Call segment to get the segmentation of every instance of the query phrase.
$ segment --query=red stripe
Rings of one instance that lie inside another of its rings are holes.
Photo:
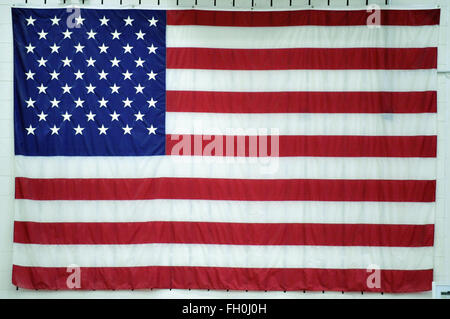
[[[288,26],[303,26],[307,25],[316,26],[365,26],[373,21],[374,14],[374,10],[350,10],[346,11],[318,10],[280,11],[261,12],[247,11],[214,11],[192,10],[169,10],[167,13],[167,25],[197,25],[220,26],[247,27],[265,27]],[[383,25],[409,26],[435,25],[439,24],[440,14],[440,9],[433,9],[431,10],[380,10],[379,15],[380,21],[376,21]]]
[[[254,157],[277,156],[276,148],[278,145],[278,156],[282,157],[299,156],[333,157],[436,157],[437,140],[436,136],[279,136],[278,140],[270,136],[255,136],[251,138],[247,136],[228,136],[176,135],[166,134],[166,155],[225,156],[237,156]]]
[[[215,267],[173,267],[152,266],[142,267],[80,268],[81,290],[146,289],[152,288],[161,289],[211,289],[288,291],[303,290],[319,291],[323,290],[332,291],[367,291],[392,293],[427,291],[431,289],[433,277],[433,270],[380,270],[380,288],[370,288],[367,284],[368,277],[375,272],[364,269],[327,269],[237,268]],[[68,290],[67,283],[68,278],[73,272],[63,268],[26,267],[13,264],[12,283],[20,288],[31,289],[49,289]]]
[[[306,200],[317,201],[382,201],[405,202],[435,202],[436,180],[350,180],[288,179],[224,179],[202,178],[157,178],[135,179],[36,179],[17,177],[15,181],[15,199],[52,200],[133,200],[156,199],[184,199],[217,200],[272,201]]]
[[[166,111],[171,112],[201,112],[224,113],[437,113],[437,96],[436,91],[414,92],[219,92],[197,91],[166,91]]]
[[[14,242],[30,244],[84,244],[88,245],[105,244],[138,244],[161,243],[204,244],[244,245],[306,245],[329,246],[379,246],[416,247],[433,246],[434,230],[434,225],[391,225],[369,224],[285,224],[194,222],[136,222],[114,223],[43,223],[14,221]]]
[[[301,69],[432,69],[437,67],[437,47],[428,48],[340,48],[336,49],[328,48],[258,49],[233,49],[211,48],[167,48],[167,68],[180,69],[208,69],[231,70],[278,70]]]

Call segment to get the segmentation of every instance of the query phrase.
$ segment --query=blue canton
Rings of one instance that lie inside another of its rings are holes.
[[[165,154],[165,116],[166,18],[165,11],[157,10],[32,9],[13,8],[12,12],[14,36],[14,97],[15,153],[19,155],[50,156],[143,156]]]

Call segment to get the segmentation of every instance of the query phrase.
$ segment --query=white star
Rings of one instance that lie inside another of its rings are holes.
[[[75,18],[76,22],[77,27],[78,26],[83,25],[83,20],[84,22],[85,18],[83,18],[80,16],[79,16]]]
[[[64,58],[66,59],[60,60],[62,61],[64,65],[62,66],[70,66],[70,63],[73,61],[67,58],[69,57]]]
[[[58,79],[56,80],[60,79],[58,78],[60,73],[57,73],[55,69],[53,72],[49,73],[51,76],[51,80]]]
[[[29,45],[25,47],[27,49],[27,53],[34,53],[35,46],[32,46],[31,43]]]
[[[31,124],[30,125],[27,129],[26,127],[27,133],[27,135],[31,134],[34,135],[34,130],[35,132],[36,128],[33,128]]]
[[[75,108],[81,107],[82,109],[84,101],[85,100],[81,100],[79,97],[78,99],[74,101],[76,105]]]
[[[60,106],[58,105],[60,102],[58,99],[57,101],[55,97],[52,101],[50,101],[52,105],[51,107],[54,108],[54,107],[58,108]]]
[[[46,66],[47,59],[46,61],[42,56],[40,60],[37,60],[39,64],[39,67],[44,66]]]
[[[57,46],[55,42],[53,46],[50,46],[51,50],[52,50],[51,53],[59,53],[59,50],[60,46]]]
[[[104,135],[108,134],[105,132],[109,129],[105,127],[104,127],[103,123],[102,125],[103,126],[98,128],[100,132],[99,131],[99,135],[105,134]]]
[[[75,50],[76,48],[76,53],[80,52],[83,53],[83,50],[84,46],[82,46],[79,42],[78,45],[74,46]]]
[[[63,91],[63,94],[68,93],[70,94],[70,91],[72,87],[69,87],[67,83],[66,83],[64,87],[62,87]]]
[[[100,109],[102,107],[107,107],[108,100],[105,100],[103,96],[102,98],[103,99],[99,101],[100,105]]]
[[[150,105],[148,105],[149,109],[151,107],[157,108],[156,107],[157,100],[154,100],[152,96],[151,100],[150,100],[146,102]]]
[[[94,117],[97,115],[93,113],[92,112],[91,110],[89,114],[87,114],[86,113],[87,119],[88,122],[92,120],[93,121],[94,121]]]
[[[154,134],[156,135],[156,129],[158,128],[154,127],[153,126],[152,124],[151,127],[147,128],[148,132],[149,130],[149,135]]]
[[[159,21],[157,20],[153,17],[151,18],[153,19],[148,19],[148,20],[150,24],[149,26],[156,26],[156,23]]]
[[[45,114],[42,110],[40,114],[37,114],[39,118],[39,122],[43,120],[44,121],[46,121],[46,116],[47,118],[48,114]]]
[[[145,114],[140,113],[140,111],[137,113],[133,115],[136,117],[136,121],[141,120],[139,121],[143,121],[143,116],[144,118]]]
[[[103,42],[102,46],[99,46],[100,52],[101,53],[107,53],[107,49],[110,47],[106,46],[105,45]]]
[[[62,20],[55,15],[55,17],[50,19],[52,21],[52,25],[59,25],[59,21]]]
[[[135,60],[136,66],[137,67],[143,67],[143,62],[144,64],[145,60],[142,60],[139,56],[138,60]]]
[[[38,33],[39,37],[39,39],[46,39],[46,35],[49,34],[42,29],[41,32]]]
[[[31,16],[27,19],[24,19],[27,21],[27,25],[34,25],[34,22],[37,20],[35,19]]]
[[[128,99],[128,98],[127,96],[126,100],[121,101],[124,103],[124,107],[131,107],[131,103],[134,101]]]
[[[73,74],[76,76],[76,80],[79,79],[83,79],[83,77],[84,73],[83,73],[79,70],[75,73]]]
[[[67,28],[65,32],[62,32],[64,36],[63,40],[64,39],[69,38],[70,40],[72,32],[70,32]]]
[[[38,87],[36,88],[39,90],[39,94],[43,93],[46,94],[46,89],[48,88],[44,86],[42,82],[41,85]]]
[[[91,85],[93,84],[88,84],[90,85],[86,87],[87,91],[87,94],[92,93],[94,93],[95,95],[94,89],[97,88]]]
[[[32,70],[29,70],[29,71],[25,73],[27,77],[27,80],[32,79],[34,80],[34,75],[36,74],[30,71]]]
[[[145,33],[143,33],[140,29],[138,33],[135,33],[137,37],[137,40],[141,39],[144,40],[144,37]]]
[[[90,67],[88,66],[94,66],[94,64],[96,61],[97,60],[93,60],[91,56],[90,59],[89,59],[85,61],[89,64],[86,66]]]
[[[128,126],[128,125],[127,123],[126,127],[122,127],[122,128],[124,131],[124,135],[126,134],[130,134],[131,136],[131,131],[133,128]]]
[[[27,104],[27,108],[31,107],[34,108],[34,104],[36,101],[31,99],[31,98],[30,96],[29,100],[25,100],[25,101]]]
[[[101,19],[99,19],[101,23],[101,27],[103,25],[105,25],[107,26],[108,24],[109,18],[108,20],[105,16]]]
[[[115,67],[119,67],[120,60],[118,60],[115,56],[114,59],[109,61],[112,63],[112,67],[117,66]]]
[[[133,47],[131,46],[129,46],[128,42],[127,45],[123,47],[124,49],[124,53],[131,53],[131,51]]]
[[[103,71],[105,70],[103,70],[99,73],[98,73],[100,77],[99,79],[101,79],[99,80],[103,79],[107,80],[107,75],[109,74]]]
[[[134,73],[130,73],[127,69],[125,73],[121,73],[124,75],[124,80],[129,79],[131,80],[131,75]]]
[[[112,117],[111,121],[117,120],[118,122],[118,117],[121,115],[115,112],[117,111],[114,111],[114,113],[109,115]]]
[[[144,87],[139,84],[138,85],[137,87],[133,87],[136,89],[136,94],[141,93],[143,93],[143,89],[146,87]]]
[[[89,39],[95,39],[95,35],[98,34],[91,29],[90,32],[87,32],[88,38]]]
[[[149,51],[149,54],[153,54],[152,53],[156,54],[156,49],[159,47],[155,47],[153,44],[149,47],[147,47]]]
[[[116,29],[115,31],[111,33],[112,37],[112,39],[120,39],[120,34],[122,33],[119,33]]]
[[[70,117],[73,116],[66,111],[65,114],[61,114],[63,117],[63,121],[70,121]]]
[[[80,125],[78,125],[75,129],[74,127],[75,133],[75,135],[79,135],[77,134],[83,135],[83,132],[84,128],[80,127]]]
[[[152,69],[151,72],[146,74],[149,76],[149,80],[156,80],[156,75],[159,73],[154,73]]]
[[[112,91],[111,94],[114,93],[120,93],[117,91],[121,88],[118,86],[116,86],[115,82],[114,85],[111,87],[110,87]]]
[[[54,126],[50,128],[51,132],[52,132],[51,135],[55,135],[53,134],[59,135],[58,131],[59,131],[60,128],[57,128],[55,124]]]
[[[125,21],[125,26],[129,25],[132,26],[132,21],[133,23],[134,19],[131,19],[129,15],[126,19],[122,19]]]

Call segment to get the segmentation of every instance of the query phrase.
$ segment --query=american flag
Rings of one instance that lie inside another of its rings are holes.
[[[372,12],[357,10],[252,11],[45,9],[13,8],[14,58],[15,199],[13,285],[33,289],[67,289],[68,268],[80,267],[81,289],[116,289],[185,288],[255,290],[319,290],[409,292],[430,290],[433,276],[433,250],[436,177],[437,45],[439,10],[381,10],[375,24],[370,24]],[[379,280],[367,280],[379,270]]]

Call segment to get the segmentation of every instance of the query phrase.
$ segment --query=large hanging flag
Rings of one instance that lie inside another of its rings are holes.
[[[32,289],[119,289],[184,288],[255,290],[319,290],[408,292],[430,290],[433,277],[433,252],[436,175],[437,53],[439,10],[324,11],[318,10],[255,12],[251,11],[44,9],[13,8],[14,54],[15,201],[13,271],[13,285]]]

